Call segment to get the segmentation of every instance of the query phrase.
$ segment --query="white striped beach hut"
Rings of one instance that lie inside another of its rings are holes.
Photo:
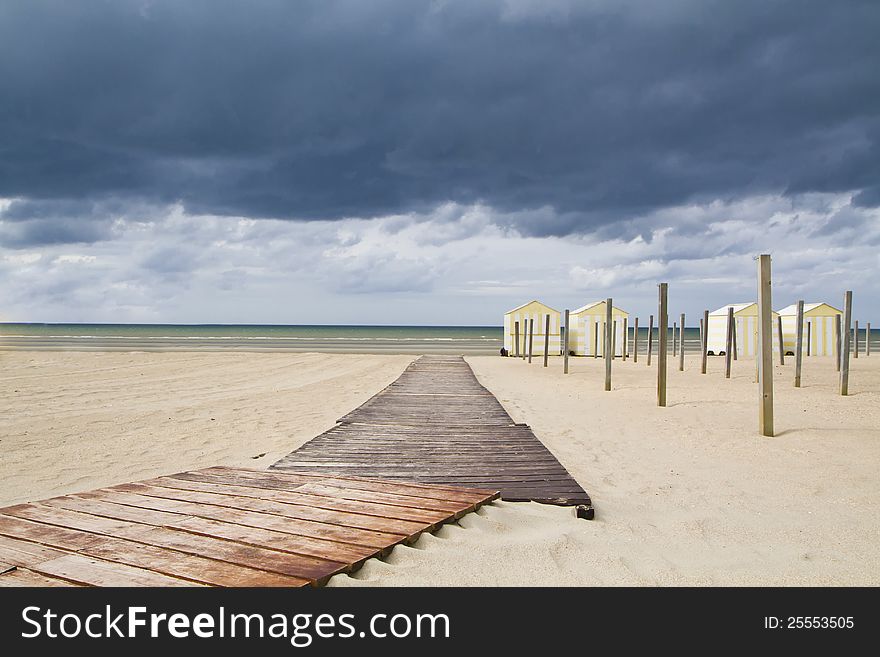
[[[726,351],[727,322],[728,308],[733,307],[734,322],[736,334],[737,357],[754,357],[757,351],[757,333],[758,325],[757,321],[758,307],[756,302],[727,304],[709,314],[707,351],[711,355],[724,355]],[[778,313],[773,312],[773,351],[778,354],[778,341],[776,337],[776,324]]]
[[[604,355],[604,340],[606,316],[606,301],[602,300],[586,304],[570,313],[571,333],[569,337],[569,350],[575,354],[585,356]],[[612,305],[612,314],[613,320],[616,324],[616,333],[614,338],[615,356],[622,356],[625,343],[623,320],[628,318],[628,312]]]
[[[548,306],[537,300],[532,300],[505,313],[503,325],[504,335],[504,346],[510,356],[515,355],[518,349],[515,343],[515,323],[519,321],[519,332],[520,340],[519,349],[522,354],[524,332],[527,330],[528,320],[534,320],[534,330],[533,355],[543,355],[545,339],[545,319],[549,314],[550,320],[549,347],[549,355],[557,355],[561,353],[560,329],[561,321],[561,315],[559,311]]]
[[[842,315],[842,311],[824,302],[804,303],[804,319],[803,338],[805,342],[804,355],[832,356],[836,354],[835,321],[835,316]],[[778,311],[778,315],[782,318],[783,334],[783,341],[786,352],[794,353],[796,346],[797,314],[797,304],[792,304]],[[806,346],[808,334],[810,340],[809,351]]]

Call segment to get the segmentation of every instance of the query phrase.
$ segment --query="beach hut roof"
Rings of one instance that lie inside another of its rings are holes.
[[[505,314],[510,314],[518,311],[522,309],[531,304],[536,303],[554,312],[559,313],[559,311],[547,305],[542,302],[532,299],[534,300],[529,301],[506,312]]]
[[[842,311],[824,302],[817,302],[813,303],[804,303],[804,313],[806,314],[815,310],[825,305],[832,313],[842,314]],[[797,311],[797,304],[792,304],[778,311],[778,315],[796,315]]]
[[[727,315],[728,311],[728,308],[733,307],[734,314],[740,313],[739,312],[756,304],[756,302],[748,302],[746,303],[738,303],[728,304],[721,307],[710,313],[710,315],[714,316],[721,315]]]
[[[726,316],[728,312],[728,308],[732,307],[735,316],[742,312],[757,306],[757,302],[748,302],[746,303],[734,303],[723,306],[710,313],[710,316]],[[771,311],[771,314],[774,318],[780,314],[775,311]],[[751,313],[747,314],[751,316]]]
[[[598,301],[590,302],[572,311],[571,310],[571,314],[579,314],[584,312],[598,305],[605,303],[605,300],[600,300]],[[614,309],[624,313],[627,312],[620,308],[612,305],[612,309]]]

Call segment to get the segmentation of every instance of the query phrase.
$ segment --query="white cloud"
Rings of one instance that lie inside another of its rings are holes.
[[[593,233],[566,237],[523,236],[515,227],[524,213],[504,214],[486,206],[446,204],[430,212],[331,222],[291,222],[215,216],[191,216],[175,205],[150,218],[117,218],[111,238],[88,245],[52,245],[26,251],[0,248],[0,307],[6,320],[33,321],[499,324],[503,311],[528,298],[541,297],[553,306],[574,308],[587,301],[613,296],[617,304],[642,317],[655,311],[657,281],[670,282],[670,310],[690,315],[755,296],[754,255],[767,251],[773,255],[775,306],[780,307],[800,298],[838,303],[845,289],[854,289],[856,312],[864,320],[880,299],[875,273],[880,263],[880,210],[851,207],[848,195],[813,195],[800,197],[760,196],[732,203],[714,202],[662,210]]]

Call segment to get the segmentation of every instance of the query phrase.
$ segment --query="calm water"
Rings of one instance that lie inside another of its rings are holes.
[[[503,332],[501,327],[362,326],[276,325],[204,325],[0,323],[0,349],[34,350],[137,351],[262,351],[368,353],[495,355],[502,346]],[[686,328],[684,332],[685,353],[700,353],[699,328]],[[647,352],[647,328],[639,328],[639,354]],[[871,337],[872,351],[880,351],[880,330],[873,329]],[[860,329],[860,351],[864,352],[865,329]],[[653,350],[657,352],[658,336],[655,328]],[[671,355],[672,328],[668,331]],[[631,351],[632,328],[629,334]]]
[[[66,324],[0,323],[0,349],[35,350],[142,351],[168,351],[185,350],[208,351],[258,351],[380,353],[497,354],[502,346],[502,327],[361,326],[221,325],[97,324]]]

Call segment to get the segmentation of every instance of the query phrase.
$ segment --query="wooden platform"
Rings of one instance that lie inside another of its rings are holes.
[[[527,426],[516,424],[494,396],[478,382],[470,367],[462,357],[423,356],[410,365],[398,379],[360,407],[339,420],[340,424],[305,444],[273,465],[271,470],[374,477],[383,479],[480,488],[500,489],[503,499],[513,501],[534,501],[563,505],[590,505],[590,497]]]
[[[396,544],[409,541],[498,497],[494,491],[337,477],[223,468],[210,468],[0,509],[0,586],[300,586],[321,584],[334,574],[358,568],[366,559],[386,554]]]

